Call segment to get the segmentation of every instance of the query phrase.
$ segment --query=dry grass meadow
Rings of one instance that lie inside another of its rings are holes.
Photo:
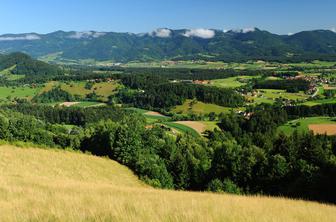
[[[206,130],[206,125],[204,123],[197,121],[177,121],[176,123],[187,126],[195,130],[200,134]]]
[[[336,221],[336,206],[287,199],[283,198],[235,196],[235,195],[157,190],[143,184],[126,168],[110,160],[72,152],[31,148],[19,148],[3,144],[0,148],[0,221],[114,221],[228,221],[289,222]]]

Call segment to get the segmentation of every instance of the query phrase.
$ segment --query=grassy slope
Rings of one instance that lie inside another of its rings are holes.
[[[68,92],[74,95],[79,95],[83,97],[93,92],[94,92],[99,96],[101,96],[103,100],[107,100],[108,96],[114,94],[116,89],[121,86],[119,82],[116,81],[108,83],[108,82],[95,83],[92,88],[91,90],[85,89],[85,84],[86,84],[85,80],[80,82],[73,82],[66,84],[67,83],[51,82],[47,83],[42,91],[43,92],[49,91],[50,90],[54,87],[56,86],[60,86],[63,90]]]
[[[9,96],[13,98],[17,97],[20,98],[32,99],[35,95],[37,95],[40,90],[40,88],[39,87],[35,88],[27,87],[6,87],[2,86],[4,87],[0,87],[0,99],[5,99]]]
[[[258,104],[261,103],[274,103],[274,100],[277,98],[283,98],[293,100],[304,100],[310,97],[302,92],[296,93],[289,93],[285,91],[287,90],[268,89],[258,89],[259,93],[259,97],[253,97],[254,102]]]
[[[219,79],[211,80],[211,85],[216,86],[222,88],[237,88],[246,85],[246,83],[243,83],[238,80],[242,79],[240,80],[244,79],[246,80],[256,78],[260,78],[260,76],[235,76],[237,77],[232,77],[223,79]]]
[[[310,123],[311,124],[336,124],[335,118],[329,117],[310,117],[306,118],[302,118],[290,121],[284,125],[279,127],[278,130],[278,132],[283,132],[287,134],[290,134],[297,130],[301,132],[308,132]],[[296,126],[297,123],[299,123],[299,126]]]
[[[336,99],[334,98],[330,98],[328,99],[314,100],[305,102],[304,104],[303,102],[303,105],[312,106],[324,104],[332,104],[336,103]]]
[[[12,67],[5,69],[1,71],[0,72],[0,76],[3,76],[7,78],[7,80],[16,80],[21,79],[25,77],[25,75],[20,75],[12,74],[11,72],[14,68],[15,70],[16,65],[13,65]]]
[[[177,106],[173,109],[171,111],[175,113],[181,113],[185,114],[190,113],[203,114],[207,114],[211,112],[218,114],[222,112],[227,113],[231,112],[231,110],[242,110],[245,108],[236,108],[238,109],[226,107],[215,105],[216,104],[205,103],[197,101],[196,103],[192,104],[192,100],[187,100],[181,105]]]
[[[190,133],[191,135],[198,136],[200,135],[196,130],[188,126],[174,122],[164,122],[166,123],[162,123],[167,126],[175,129],[182,132],[186,133]]]
[[[84,101],[82,102],[81,102],[77,104],[73,105],[76,107],[86,107],[101,106],[106,106],[106,103],[95,102],[89,101]]]
[[[1,212],[0,221],[150,221],[269,221],[303,221],[307,222],[318,221],[336,221],[336,207],[327,205],[310,202],[289,200],[284,198],[252,197],[218,194],[156,190],[143,184],[126,168],[111,160],[80,154],[54,150],[47,150],[28,148],[18,148],[5,145],[0,147],[0,206]]]

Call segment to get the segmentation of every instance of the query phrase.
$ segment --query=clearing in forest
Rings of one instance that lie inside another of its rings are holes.
[[[179,121],[175,122],[175,123],[187,126],[193,129],[199,133],[199,134],[203,133],[206,129],[207,127],[204,123],[197,121]]]
[[[64,102],[60,104],[60,106],[69,107],[79,104],[81,102]]]

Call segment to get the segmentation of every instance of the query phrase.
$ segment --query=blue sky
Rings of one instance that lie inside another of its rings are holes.
[[[293,33],[304,30],[336,28],[336,0],[131,0],[7,0],[0,0],[0,34],[31,32],[46,33],[58,30],[68,30],[83,31],[89,30],[104,31],[131,32],[137,33],[150,31],[156,28],[165,27],[174,29],[183,28],[207,28],[226,29],[256,27],[276,33],[282,34]]]

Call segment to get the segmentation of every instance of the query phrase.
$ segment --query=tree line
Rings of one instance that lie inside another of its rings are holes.
[[[194,84],[169,82],[167,78],[156,75],[126,75],[121,80],[123,84],[132,90],[127,89],[121,90],[114,96],[123,103],[139,107],[150,109],[168,109],[174,106],[183,104],[186,99],[193,99],[195,98],[200,101],[207,103],[212,103],[223,106],[230,107],[238,107],[243,105],[245,100],[244,97],[234,90]]]
[[[336,172],[336,138],[323,135],[315,136],[310,133],[300,133],[296,132],[292,135],[276,134],[277,127],[288,120],[287,112],[284,108],[264,105],[250,109],[254,114],[248,119],[235,113],[222,115],[219,126],[221,130],[206,133],[206,139],[185,134],[172,137],[167,129],[156,126],[147,129],[144,117],[134,112],[111,107],[81,108],[50,107],[25,104],[20,104],[3,107],[0,118],[0,131],[3,139],[29,141],[52,146],[67,147],[100,156],[106,156],[131,168],[142,180],[156,187],[187,190],[204,190],[245,194],[261,194],[292,197],[336,203],[335,180],[334,176]],[[78,125],[69,130],[58,123]]]

